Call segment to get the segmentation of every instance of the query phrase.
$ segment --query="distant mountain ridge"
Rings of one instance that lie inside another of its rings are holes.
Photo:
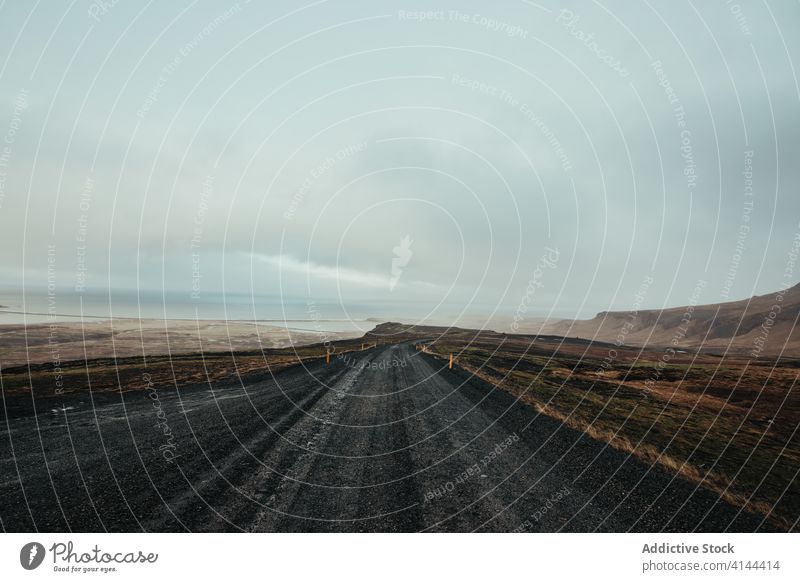
[[[569,337],[576,337],[641,346],[668,346],[700,349],[716,352],[732,351],[748,353],[753,357],[768,356],[800,357],[800,333],[797,326],[800,309],[800,283],[784,290],[733,302],[679,307],[660,310],[616,311],[600,312],[592,320],[563,320],[543,326],[539,333]]]

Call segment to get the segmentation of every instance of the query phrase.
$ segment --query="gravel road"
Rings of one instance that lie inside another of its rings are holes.
[[[5,531],[505,531],[755,531],[762,521],[737,510],[710,493],[612,449],[520,403],[509,395],[415,350],[409,344],[373,348],[342,359],[295,367],[252,383],[186,388],[161,387],[112,395],[72,396],[55,408],[5,406],[0,427],[0,524]]]

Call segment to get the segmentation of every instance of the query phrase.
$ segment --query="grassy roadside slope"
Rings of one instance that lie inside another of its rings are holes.
[[[644,350],[574,339],[513,335],[440,328],[401,329],[383,326],[374,332],[397,336],[425,338],[419,346],[446,364],[452,352],[457,366],[511,393],[540,411],[638,458],[660,466],[714,492],[736,506],[764,516],[777,525],[789,530],[800,515],[800,490],[797,479],[800,468],[800,397],[797,392],[800,362],[750,361],[739,358],[725,358],[686,351]]]

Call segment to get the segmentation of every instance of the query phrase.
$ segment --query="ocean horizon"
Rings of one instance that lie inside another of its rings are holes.
[[[227,321],[258,322],[298,331],[335,332],[368,332],[380,323],[390,321],[413,324],[489,328],[504,331],[511,321],[512,310],[487,306],[478,306],[468,310],[444,309],[440,306],[408,301],[386,302],[366,301],[341,303],[310,298],[258,296],[240,293],[219,293],[206,295],[201,299],[192,298],[190,293],[171,291],[159,292],[114,289],[110,291],[93,290],[79,293],[38,288],[2,288],[0,292],[0,325],[9,325],[77,322],[83,320],[137,319]],[[547,313],[530,316],[530,321],[545,321]]]

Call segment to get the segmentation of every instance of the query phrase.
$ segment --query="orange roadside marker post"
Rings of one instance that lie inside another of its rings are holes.
[[[449,369],[452,369],[453,367],[453,355],[451,352],[449,362]]]
[[[330,363],[330,351],[328,350],[326,350],[326,365],[329,365]]]

